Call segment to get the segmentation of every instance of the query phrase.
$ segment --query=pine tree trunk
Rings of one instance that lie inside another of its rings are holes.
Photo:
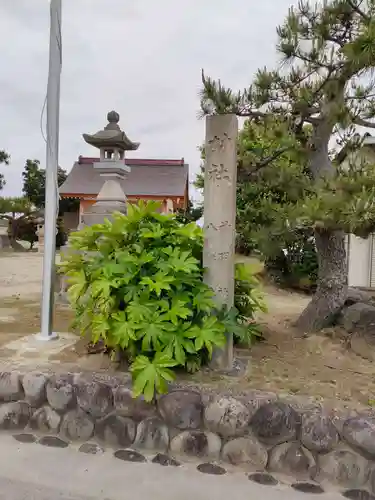
[[[342,231],[320,230],[315,230],[315,237],[319,266],[318,280],[316,293],[297,321],[296,326],[305,333],[317,331],[331,325],[337,314],[343,306],[347,295],[347,264],[345,244],[345,233]]]
[[[8,225],[7,233],[8,235],[10,245],[14,251],[25,251],[25,249],[17,240],[17,225],[16,221],[12,220],[9,220]]]

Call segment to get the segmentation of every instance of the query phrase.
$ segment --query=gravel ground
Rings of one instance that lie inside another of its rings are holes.
[[[40,295],[41,291],[43,260],[43,255],[35,252],[16,253],[4,252],[0,254],[0,298],[13,297],[18,297],[24,299],[34,299]]]

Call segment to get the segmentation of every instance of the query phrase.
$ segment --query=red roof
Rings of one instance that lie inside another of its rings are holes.
[[[160,166],[158,167],[167,166],[184,166],[185,163],[184,158],[180,159],[152,159],[130,158],[125,158],[125,164],[131,166],[141,165],[144,166]],[[79,156],[78,160],[78,164],[92,164],[100,161],[100,158]]]

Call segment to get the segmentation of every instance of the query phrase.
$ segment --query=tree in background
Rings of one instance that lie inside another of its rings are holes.
[[[23,185],[22,191],[25,197],[39,209],[44,208],[45,202],[45,171],[40,168],[40,164],[39,160],[33,160],[27,159],[24,169],[22,173]]]
[[[22,175],[23,181],[23,194],[39,209],[43,209],[45,205],[45,184],[46,180],[45,169],[41,168],[39,160],[33,160],[27,159]],[[61,199],[59,202],[59,213],[61,216],[64,212],[75,211],[78,207],[77,203],[75,200]],[[65,170],[58,166],[58,186],[60,187],[67,178],[67,174]]]
[[[289,135],[301,144],[311,182],[308,195],[291,208],[289,215],[282,220],[289,227],[313,229],[318,256],[319,271],[316,293],[296,324],[306,332],[320,329],[330,324],[345,301],[347,294],[347,267],[345,247],[345,231],[363,236],[374,230],[375,210],[374,168],[369,164],[343,171],[338,168],[330,153],[330,141],[337,133],[344,143],[352,141],[356,125],[375,128],[375,124],[370,120],[375,117],[374,80],[364,78],[372,72],[375,64],[375,32],[374,28],[375,0],[330,0],[322,4],[300,1],[298,8],[291,7],[283,25],[277,29],[278,39],[277,48],[283,59],[282,69],[275,71],[259,70],[252,85],[243,91],[236,93],[203,74],[202,105],[203,113],[235,113],[253,120],[265,120],[272,115],[286,126]]]
[[[203,213],[203,205],[199,204],[195,206],[191,200],[189,200],[188,205],[186,209],[178,209],[176,212],[176,218],[182,223],[187,224],[191,222],[194,222],[198,220],[202,217]]]
[[[33,160],[27,159],[22,175],[23,179],[23,193],[25,196],[37,209],[42,210],[45,206],[45,192],[46,174],[45,169],[41,168],[39,160]],[[67,237],[63,223],[62,215],[66,212],[69,212],[77,210],[79,206],[79,202],[76,200],[64,199],[59,199],[59,216],[57,223],[56,248],[59,248],[66,243]],[[67,177],[66,171],[58,166],[58,186],[61,186]]]
[[[0,165],[2,164],[9,165],[10,160],[10,156],[6,151],[2,150],[0,150]],[[3,174],[0,173],[0,190],[2,190],[6,183],[5,179]]]
[[[316,286],[317,262],[314,242],[311,228],[298,229],[286,223],[295,208],[311,191],[311,180],[308,174],[307,166],[301,146],[295,138],[289,134],[285,123],[269,116],[266,120],[246,120],[239,134],[237,148],[238,168],[236,230],[236,251],[243,254],[258,253],[265,262],[266,269],[281,285],[308,290]],[[202,173],[197,176],[196,187],[203,188],[204,163],[200,166]]]
[[[19,197],[15,198],[0,198],[0,219],[6,220],[8,223],[8,230],[7,230],[10,243],[13,249],[18,250],[24,250],[23,246],[16,241],[19,240],[29,241],[32,247],[33,243],[38,240],[36,236],[35,208],[31,202],[26,198]]]

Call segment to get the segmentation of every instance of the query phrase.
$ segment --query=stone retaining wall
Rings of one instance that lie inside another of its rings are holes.
[[[168,394],[160,397],[155,404],[149,404],[141,399],[133,400],[130,388],[115,377],[91,374],[69,374],[50,375],[34,373],[1,372],[0,377],[0,429],[15,431],[28,429],[37,434],[58,436],[65,441],[94,441],[118,449],[128,448],[163,453],[176,458],[193,457],[210,462],[221,462],[239,466],[248,471],[269,471],[286,474],[303,481],[314,480],[322,484],[329,483],[344,488],[364,488],[375,493],[375,417],[371,414],[332,418],[317,404],[304,406],[297,405],[270,394],[253,391],[244,396],[235,397],[224,394],[211,394],[189,388],[172,388]]]

